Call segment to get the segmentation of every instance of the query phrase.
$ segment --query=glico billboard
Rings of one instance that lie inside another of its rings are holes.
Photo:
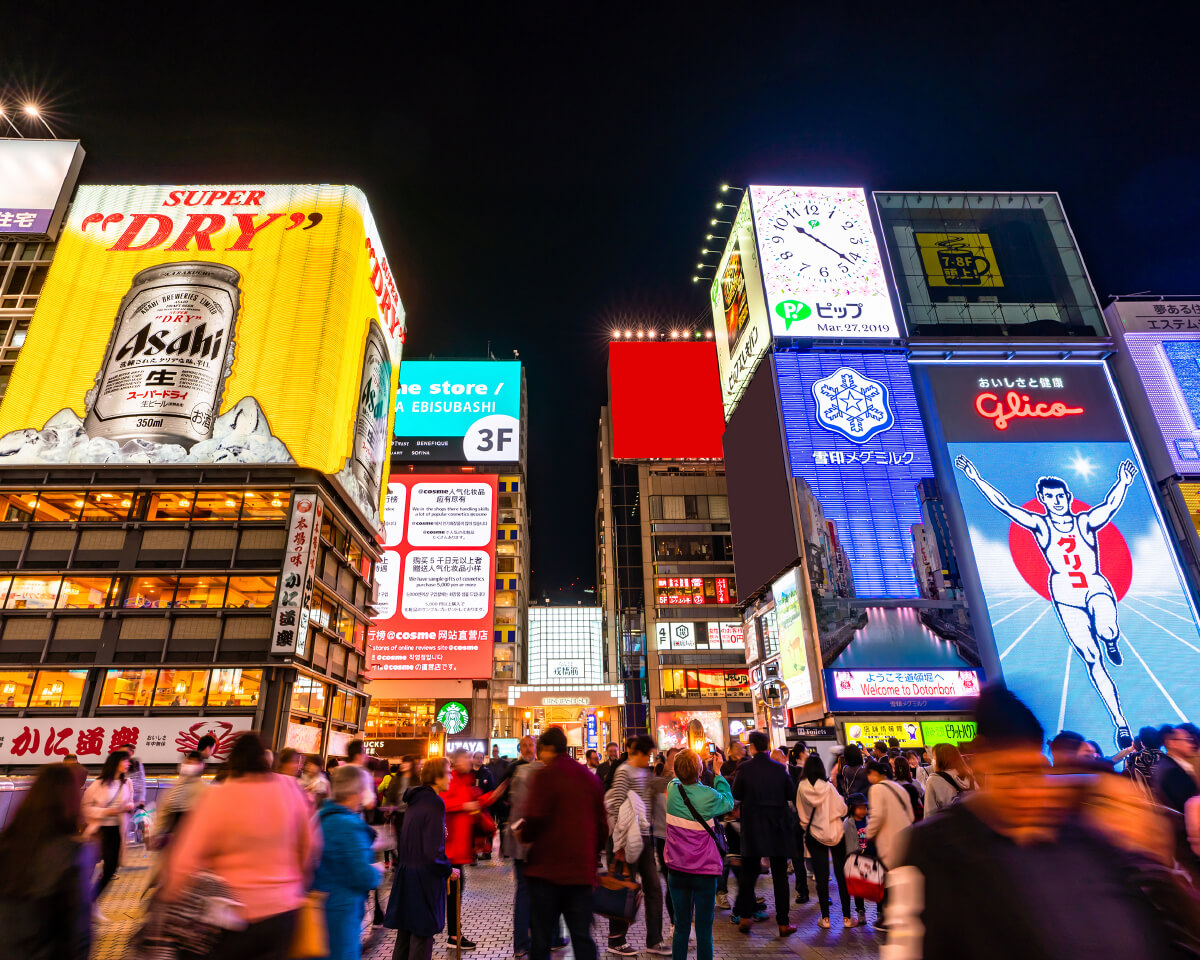
[[[955,485],[1000,665],[1007,685],[1026,700],[1048,732],[1069,728],[1094,736],[1107,728],[1122,748],[1141,725],[1180,721],[1200,714],[1200,639],[1195,612],[1105,365],[1098,362],[996,362],[914,364],[919,380],[936,407],[937,428],[944,442],[945,484]]]
[[[333,476],[369,521],[378,524],[388,463],[391,414],[404,331],[403,308],[366,199],[355,187],[322,185],[227,185],[223,186],[86,186],[78,190],[0,412],[0,464],[233,464],[292,463]]]
[[[370,672],[373,679],[427,679],[431,678],[484,679],[492,676],[493,588],[498,481],[495,474],[402,474],[389,477],[385,510],[384,556],[376,570],[380,611],[369,634]]]

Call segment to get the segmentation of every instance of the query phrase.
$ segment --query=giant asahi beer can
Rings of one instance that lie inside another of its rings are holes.
[[[87,391],[85,430],[90,437],[105,437],[118,442],[142,440],[191,448],[196,443],[211,437],[227,378],[232,370],[235,328],[239,307],[239,271],[215,262],[173,262],[145,268],[134,276],[129,290],[122,299],[94,389]]]
[[[390,409],[391,363],[388,343],[378,322],[373,319],[369,324],[364,356],[353,442],[352,470],[369,502],[378,503],[389,439],[387,434]]]

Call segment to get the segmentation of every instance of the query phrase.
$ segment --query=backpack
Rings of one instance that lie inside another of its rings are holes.
[[[963,801],[968,790],[959,785],[955,779],[945,772],[939,771],[933,774],[942,779],[953,787],[955,794],[949,805],[957,804]]]
[[[923,805],[918,792],[913,784],[905,782],[900,784],[905,790],[909,797],[914,817],[914,823],[923,819]]]

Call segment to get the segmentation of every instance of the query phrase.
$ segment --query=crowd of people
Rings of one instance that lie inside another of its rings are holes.
[[[159,796],[146,846],[156,853],[130,955],[358,960],[366,920],[396,931],[394,960],[429,960],[440,934],[450,950],[472,951],[461,903],[472,866],[497,856],[513,863],[512,956],[544,960],[569,942],[577,960],[596,960],[598,924],[606,953],[711,960],[718,910],[743,934],[773,918],[779,938],[795,935],[791,907],[817,900],[820,928],[831,929],[834,886],[843,929],[872,923],[884,933],[887,960],[1066,956],[1171,958],[1200,956],[1200,730],[1190,724],[1141,730],[1133,746],[1112,758],[1078,734],[1063,730],[1049,741],[1026,706],[1003,688],[988,688],[979,698],[975,741],[904,751],[895,740],[833,748],[831,767],[799,742],[785,755],[759,730],[729,748],[661,749],[645,734],[576,760],[560,727],[520,740],[515,760],[465,752],[389,763],[370,758],[355,740],[345,761],[322,764],[289,748],[274,756],[255,733],[239,734],[213,777],[206,776],[216,741],[206,737],[184,760],[174,785]],[[106,923],[104,892],[118,872],[132,819],[146,808],[144,773],[131,746],[113,751],[94,780],[73,762],[43,767],[0,841],[0,920],[9,957],[85,960],[95,926]],[[644,919],[645,945],[628,939],[635,912]],[[755,890],[763,871],[770,872],[771,904]]]

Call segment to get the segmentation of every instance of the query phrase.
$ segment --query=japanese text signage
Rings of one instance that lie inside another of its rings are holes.
[[[133,744],[139,761],[152,764],[178,763],[188,752],[198,749],[199,738],[211,733],[217,740],[212,759],[215,763],[226,759],[236,733],[253,728],[254,717],[170,717],[33,717],[0,719],[0,764],[39,765],[60,761],[69,754],[75,754],[83,764],[98,765],[113,751],[126,744]]]
[[[726,622],[710,621],[693,623],[670,620],[659,620],[654,628],[658,650],[727,650],[740,651],[744,650],[743,628],[741,622]]]
[[[287,549],[277,595],[273,633],[272,652],[278,654],[296,653],[303,656],[306,651],[310,607],[323,509],[323,505],[316,494],[298,493],[293,498],[288,533]]]
[[[940,743],[949,743],[953,744],[968,743],[976,738],[977,726],[975,721],[921,721],[921,727],[924,740],[927,745],[934,746]]]
[[[728,239],[710,290],[718,364],[725,418],[729,419],[771,341],[770,325],[764,300],[757,247],[755,243],[749,196],[744,195],[732,223]]]
[[[53,238],[57,233],[85,153],[77,140],[0,139],[0,236],[11,235],[35,240],[40,237]]]
[[[864,747],[871,748],[878,741],[882,740],[886,742],[893,737],[898,740],[901,749],[924,746],[928,741],[924,740],[922,734],[922,725],[914,719],[878,722],[853,721],[844,723],[843,728],[847,743],[857,743]]]
[[[521,366],[519,361],[462,361],[410,360],[403,362],[396,399],[392,455],[394,462],[517,462],[520,458]]]
[[[772,333],[776,337],[896,338],[901,335],[890,298],[878,244],[864,191],[860,188],[753,186],[749,188],[760,253],[760,260]]]
[[[1125,746],[1139,726],[1200,715],[1200,638],[1191,601],[1104,364],[1082,361],[1074,363],[1018,363],[918,364],[929,383],[947,446],[957,497],[965,521],[1005,683],[1027,702],[1047,730],[1088,730],[1098,739]]]
[[[971,669],[887,670],[826,668],[826,684],[832,710],[858,710],[863,712],[914,709],[970,709],[979,694],[983,680],[982,671]]]
[[[679,606],[713,604],[733,604],[737,602],[736,588],[731,577],[668,577],[656,579],[657,605],[662,606]]]
[[[1115,313],[1123,329],[1124,348],[1135,367],[1175,471],[1183,475],[1200,474],[1200,301],[1117,301],[1108,308],[1109,313]]]
[[[356,188],[321,185],[81,187],[76,194],[0,413],[0,464],[74,464],[294,464],[330,475],[366,521],[378,527],[388,461],[392,406],[404,332],[404,312],[366,198]]]
[[[425,475],[403,474],[390,477],[385,515],[384,557],[376,567],[381,612],[371,628],[369,661],[373,678],[437,678],[482,679],[492,676],[492,610],[495,557],[495,524],[498,487],[496,475]]]
[[[914,550],[911,527],[923,521],[916,490],[919,480],[933,475],[928,447],[906,358],[902,353],[802,352],[775,352],[781,406],[793,478],[804,481],[799,497],[805,518],[818,515],[807,501],[815,500],[824,523],[814,520],[803,524],[814,596],[822,598],[847,597],[915,598],[918,594],[912,563]]]

